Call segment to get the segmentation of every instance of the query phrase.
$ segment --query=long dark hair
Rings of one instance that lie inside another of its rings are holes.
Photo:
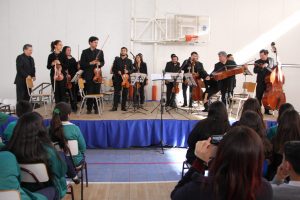
[[[64,46],[62,50],[63,55],[66,56],[66,51],[69,47],[71,50],[71,47],[69,46]]]
[[[264,126],[266,129],[266,126],[263,120],[263,115],[261,111],[261,106],[259,102],[256,98],[250,98],[246,100],[243,106],[242,112],[241,112],[242,114],[247,111],[250,110],[255,112],[259,115]]]
[[[140,65],[142,65],[144,63],[143,58],[141,55],[142,54],[137,54],[135,57],[134,62],[134,66],[137,67],[138,67],[137,61],[137,57],[141,58],[140,59]]]
[[[294,110],[294,108],[292,104],[288,103],[285,103],[281,105],[278,112],[277,123],[279,120],[279,119],[286,110]]]
[[[54,52],[55,46],[60,42],[62,41],[60,40],[56,40],[52,42],[51,43],[51,52]]]
[[[43,119],[41,115],[35,112],[30,112],[32,113],[27,113],[20,117],[14,129],[12,137],[7,144],[4,149],[13,153],[16,157],[19,163],[37,163],[41,162],[46,164],[49,173],[50,168],[48,162],[48,154],[45,148],[45,146],[51,147],[52,145],[47,133],[46,129],[43,123]]]
[[[68,121],[68,117],[71,112],[71,108],[70,105],[64,102],[59,102],[61,103],[56,104],[55,109],[54,107],[52,119],[50,123],[49,134],[52,141],[53,142],[57,142],[60,148],[62,149],[66,152],[68,152],[67,140],[65,139],[64,132],[63,128],[62,121]]]
[[[262,179],[263,153],[263,145],[261,140],[254,130],[244,126],[238,126],[231,129],[224,137],[218,146],[218,150],[210,168],[209,175],[213,177],[214,189],[214,196],[218,199],[224,195],[225,199],[231,200],[235,199],[246,200],[255,200],[255,192],[260,187]]]
[[[286,110],[279,119],[278,124],[277,133],[275,137],[274,137],[272,141],[274,146],[274,149],[275,153],[279,153],[282,154],[283,148],[285,142],[296,140],[300,140],[300,118],[299,113],[295,110]]]
[[[248,110],[243,113],[238,123],[238,125],[243,125],[253,129],[259,135],[263,142],[265,155],[267,157],[269,157],[272,151],[272,146],[271,142],[267,139],[266,134],[266,130],[264,124],[261,120],[259,115],[256,112]]]

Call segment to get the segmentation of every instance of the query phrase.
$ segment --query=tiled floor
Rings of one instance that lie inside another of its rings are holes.
[[[185,158],[186,149],[178,148],[171,148],[165,149],[165,154],[161,154],[160,148],[133,148],[129,149],[107,149],[87,150],[86,155],[88,166],[89,182],[136,182],[159,181],[178,181],[181,176],[181,171],[182,163]]]

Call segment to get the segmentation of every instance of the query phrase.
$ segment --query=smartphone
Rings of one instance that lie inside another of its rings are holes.
[[[223,135],[212,135],[211,138],[211,144],[218,145],[221,141],[223,139]]]

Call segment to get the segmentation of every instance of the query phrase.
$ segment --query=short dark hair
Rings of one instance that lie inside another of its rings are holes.
[[[23,51],[27,49],[32,47],[32,45],[30,44],[25,44],[23,47]]]
[[[296,174],[300,175],[300,141],[288,141],[290,142],[286,142],[284,146],[284,150],[285,160],[289,162],[292,166]]]
[[[91,36],[89,39],[89,43],[100,40],[95,36]]]
[[[176,57],[177,57],[176,54],[171,54],[171,58]]]
[[[231,54],[227,54],[227,58],[232,57],[230,56],[234,56]]]
[[[262,51],[261,49],[259,53],[261,54],[262,52],[264,55],[268,55],[269,54],[268,50],[264,49],[262,49]]]
[[[30,102],[23,100],[19,101],[18,101],[16,105],[16,114],[19,118],[20,117],[25,114],[28,113],[32,112],[33,110],[33,108]]]
[[[195,54],[198,55],[198,53],[194,51],[192,53],[191,51],[191,56]]]
[[[126,49],[127,52],[129,50],[125,47],[122,47],[121,50],[124,49]]]

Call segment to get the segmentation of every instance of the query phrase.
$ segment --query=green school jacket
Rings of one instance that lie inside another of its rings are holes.
[[[11,139],[14,129],[17,123],[17,120],[10,122],[7,126],[3,133],[3,138],[6,143]]]
[[[6,151],[2,151],[0,154],[0,190],[17,190],[20,192],[21,200],[47,200],[47,198],[41,194],[37,193],[31,192],[20,186],[20,179],[21,181],[20,174],[20,169],[15,156],[10,152]]]
[[[78,155],[74,156],[73,157],[74,162],[77,167],[83,159],[83,155],[86,150],[86,143],[84,138],[79,127],[74,124],[70,122],[63,122],[64,135],[67,141],[68,140],[77,140],[78,142],[78,148],[79,152]]]

